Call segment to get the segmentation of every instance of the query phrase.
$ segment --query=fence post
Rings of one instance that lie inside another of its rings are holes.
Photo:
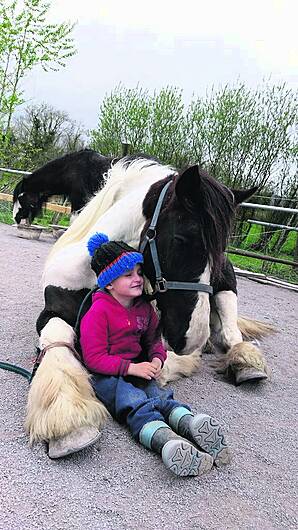
[[[126,142],[122,142],[122,155],[123,157],[129,154],[129,149],[131,144]]]
[[[296,244],[294,254],[294,262],[298,262],[298,234],[297,232],[296,240]],[[293,267],[295,270],[298,269],[298,266],[296,265],[293,266]]]

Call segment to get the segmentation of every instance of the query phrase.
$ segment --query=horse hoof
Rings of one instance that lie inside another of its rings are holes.
[[[237,386],[245,382],[256,382],[267,379],[268,375],[263,371],[252,367],[247,367],[239,370],[235,373],[235,380],[236,386]]]
[[[100,433],[96,427],[90,426],[85,426],[79,428],[72,432],[60,438],[54,439],[49,440],[49,446],[48,455],[50,459],[58,459],[80,451],[94,444],[100,437]]]

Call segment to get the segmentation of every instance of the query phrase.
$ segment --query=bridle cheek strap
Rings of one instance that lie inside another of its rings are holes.
[[[148,242],[155,271],[156,284],[155,282],[155,290],[153,294],[158,293],[163,293],[169,290],[187,290],[204,292],[213,295],[213,288],[208,284],[189,282],[167,281],[163,276],[160,265],[156,243],[156,226],[165,195],[172,181],[171,179],[163,188],[158,199],[150,225],[139,247],[140,252],[143,253]]]

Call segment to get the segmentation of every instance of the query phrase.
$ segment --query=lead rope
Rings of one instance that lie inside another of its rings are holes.
[[[33,371],[31,372],[24,368],[17,365],[12,364],[0,361],[0,369],[6,370],[21,375],[27,379],[30,383],[35,374],[38,367],[47,350],[48,350],[54,347],[62,346],[66,347],[70,349],[77,359],[81,361],[80,355],[74,347],[70,343],[62,342],[55,342],[46,346],[41,350],[37,347],[37,356],[34,364]],[[76,321],[74,328],[75,333],[78,338],[80,320],[83,308],[86,302],[93,293],[98,290],[98,286],[96,286],[87,293],[82,302],[80,306]]]

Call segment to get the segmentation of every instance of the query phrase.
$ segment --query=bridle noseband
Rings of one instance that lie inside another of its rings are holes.
[[[152,260],[154,265],[156,282],[155,283],[155,290],[153,294],[166,292],[168,290],[187,290],[198,291],[213,294],[213,288],[208,284],[188,282],[168,281],[163,276],[160,266],[156,243],[156,227],[158,219],[164,198],[169,187],[173,180],[170,180],[163,188],[159,196],[153,215],[150,225],[139,247],[140,252],[143,253],[148,242],[150,248]]]

